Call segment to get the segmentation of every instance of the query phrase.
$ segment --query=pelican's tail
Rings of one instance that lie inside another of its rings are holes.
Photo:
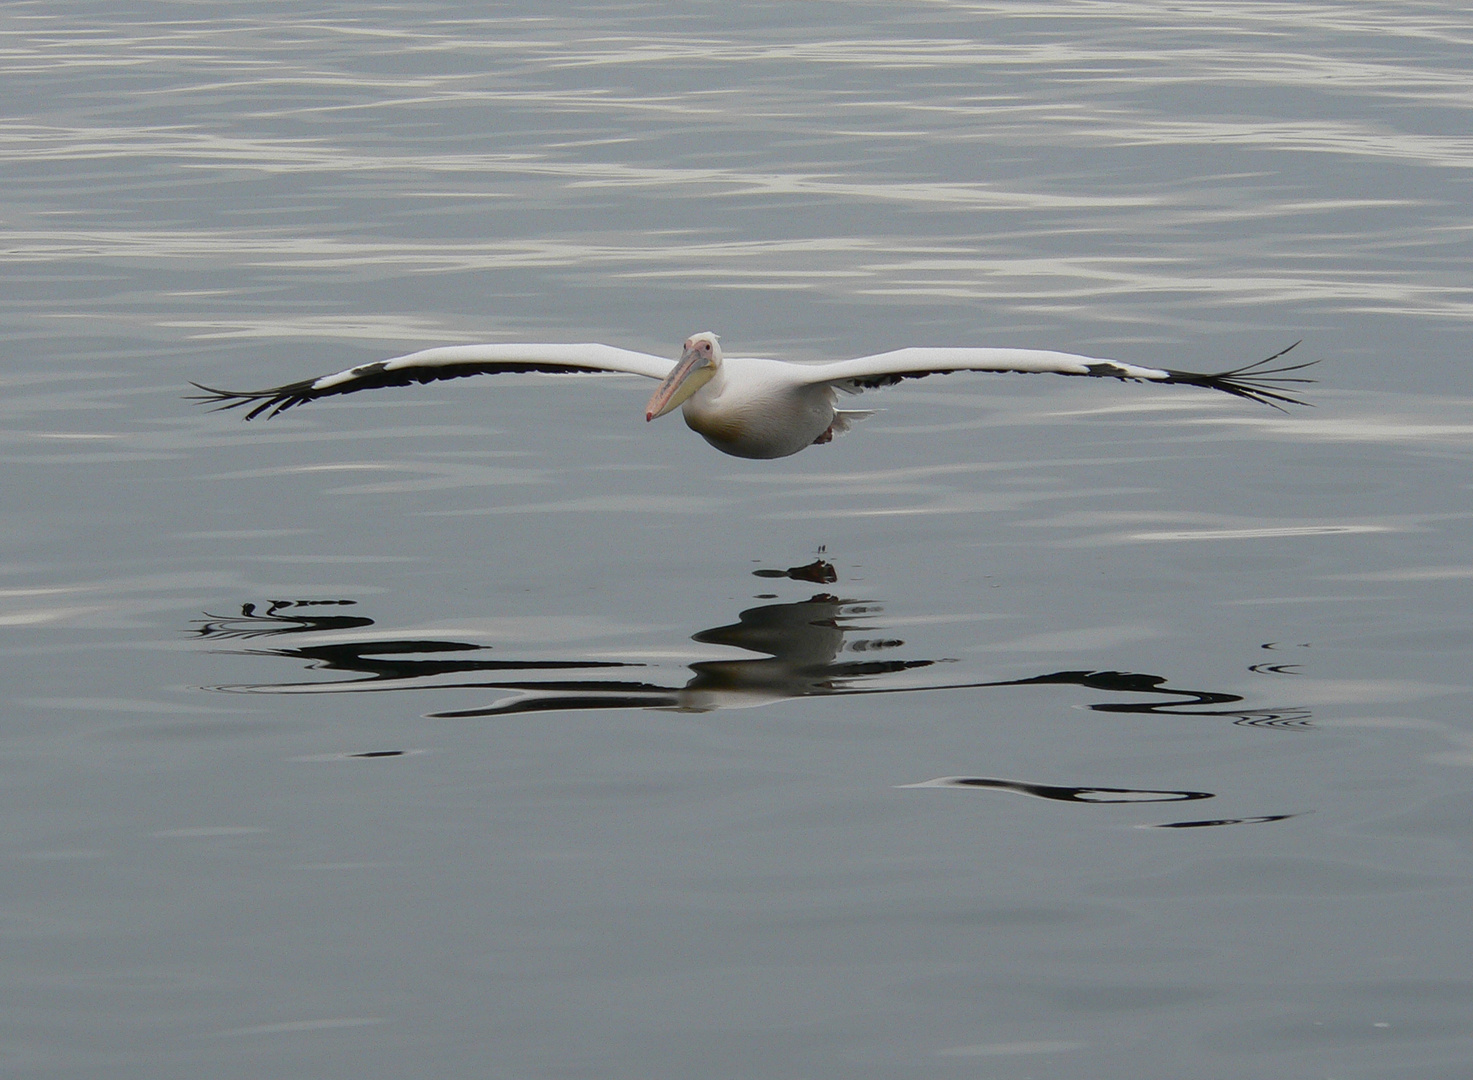
[[[834,420],[823,430],[823,434],[814,440],[812,445],[821,446],[826,442],[834,442],[834,435],[842,435],[861,420],[868,420],[876,412],[870,408],[837,408],[834,412]]]
[[[854,424],[875,414],[875,410],[834,410],[830,425],[813,441],[813,445],[822,445],[831,442],[836,435],[847,433]]]
[[[878,410],[835,410],[831,427],[832,435],[838,435],[845,434],[856,424],[875,415]]]

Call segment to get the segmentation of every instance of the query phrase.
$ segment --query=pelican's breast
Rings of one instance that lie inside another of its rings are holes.
[[[726,453],[745,458],[768,459],[791,455],[812,444],[833,423],[833,392],[825,386],[804,385],[791,378],[792,366],[773,360],[746,358],[726,358],[719,373],[686,402],[682,411],[688,427],[702,435],[713,446]]]
[[[752,427],[743,416],[731,411],[703,410],[687,407],[684,414],[688,426],[716,444],[736,444],[741,443],[750,437]]]

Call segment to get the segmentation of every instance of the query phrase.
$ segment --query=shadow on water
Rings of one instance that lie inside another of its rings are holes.
[[[1071,685],[1113,696],[1084,706],[1096,712],[1223,718],[1238,724],[1292,729],[1309,727],[1309,713],[1302,709],[1244,709],[1239,694],[1171,687],[1163,676],[1111,670],[1063,670],[1013,680],[916,683],[898,676],[946,663],[935,659],[901,659],[888,655],[905,644],[900,639],[875,636],[879,604],[820,592],[803,601],[765,604],[739,612],[736,622],[695,632],[692,641],[738,650],[747,656],[691,662],[683,685],[669,685],[633,671],[652,672],[643,662],[600,659],[491,659],[489,646],[456,640],[349,638],[243,652],[304,662],[313,671],[356,674],[356,678],[213,687],[221,691],[265,693],[359,692],[440,689],[487,689],[499,695],[490,705],[427,714],[436,718],[470,718],[538,712],[640,708],[695,712],[751,707],[799,698]],[[246,603],[236,617],[205,616],[195,633],[211,640],[236,640],[321,633],[335,636],[373,624],[367,617],[342,613],[352,600],[280,600],[260,607]],[[820,559],[807,566],[756,572],[757,576],[829,584],[838,580],[833,565]]]

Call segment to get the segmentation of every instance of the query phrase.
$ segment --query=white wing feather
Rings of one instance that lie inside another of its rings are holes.
[[[1281,404],[1305,404],[1288,393],[1289,385],[1313,381],[1285,375],[1309,366],[1314,362],[1274,368],[1264,367],[1293,349],[1298,342],[1265,359],[1232,369],[1209,373],[1150,368],[1117,361],[1054,351],[998,348],[939,348],[911,347],[845,361],[802,365],[801,381],[808,384],[826,384],[850,393],[891,385],[907,379],[962,371],[1040,373],[1200,386],[1280,408]]]
[[[317,398],[371,389],[498,373],[595,374],[631,374],[662,380],[674,366],[674,360],[597,343],[575,344],[482,344],[431,348],[387,360],[360,365],[333,374],[258,391],[234,392],[194,384],[206,394],[196,399],[227,409],[248,406],[247,420],[265,413],[268,417]]]
[[[1038,373],[1084,376],[1099,374],[1122,378],[1164,381],[1170,379],[1170,372],[1063,352],[1023,349],[954,347],[948,348],[910,347],[845,361],[805,365],[805,381],[816,383],[855,383],[854,391],[927,375],[962,371]]]

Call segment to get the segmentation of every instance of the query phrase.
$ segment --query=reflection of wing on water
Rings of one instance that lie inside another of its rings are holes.
[[[207,614],[197,631],[201,636],[216,638],[248,638],[296,633],[343,630],[373,625],[374,619],[364,616],[325,614],[315,609],[355,605],[355,600],[297,600],[293,601],[270,601],[264,611],[258,611],[256,604],[243,604],[240,616],[219,617]]]
[[[1199,706],[1234,704],[1245,700],[1238,695],[1216,692],[1174,689],[1166,686],[1166,678],[1146,674],[1110,671],[1063,671],[1025,679],[977,685],[1008,686],[1071,684],[1089,688],[1131,693],[1152,693],[1166,695],[1175,699],[1162,702],[1105,702],[1089,704],[1086,708],[1101,712],[1146,713],[1165,715],[1230,717],[1240,724],[1281,728],[1305,728],[1310,726],[1308,711],[1298,708],[1271,710],[1207,710]]]
[[[1180,802],[1215,798],[1214,793],[1202,791],[1063,786],[997,778],[953,776],[898,786],[905,788],[941,788],[1006,791],[1059,802],[1107,805]],[[1162,829],[1189,829],[1251,824],[1265,824],[1288,820],[1299,815],[1289,813],[1236,818],[1222,818],[1150,823],[1136,827]]]
[[[1187,801],[1214,798],[1213,793],[1198,791],[1150,790],[1101,787],[1056,786],[1006,779],[974,777],[943,777],[918,783],[899,786],[909,788],[946,787],[1009,791],[1055,801],[1099,804],[1110,803],[1118,804]]]
[[[1015,680],[918,684],[885,678],[944,662],[930,659],[891,659],[876,655],[905,645],[902,640],[871,636],[879,606],[820,593],[804,601],[767,604],[740,612],[736,623],[697,632],[691,640],[759,655],[690,662],[683,685],[664,685],[644,663],[611,659],[490,659],[489,647],[466,642],[413,638],[331,640],[248,652],[306,662],[309,669],[357,674],[357,678],[215,687],[220,690],[265,693],[327,693],[445,689],[484,689],[499,692],[499,699],[489,705],[431,713],[433,717],[479,717],[531,712],[642,708],[695,711],[743,708],[798,698],[1069,684],[1113,694],[1152,695],[1152,700],[1105,701],[1086,706],[1094,711],[1227,718],[1237,723],[1278,727],[1307,727],[1309,714],[1302,710],[1247,710],[1231,707],[1244,700],[1239,695],[1171,688],[1164,677],[1116,671],[1061,671]],[[199,625],[198,634],[215,639],[336,631],[372,624],[363,617],[301,615],[294,608],[331,602],[276,601],[262,614],[247,604],[236,618],[210,617]],[[814,581],[816,564],[784,577]],[[649,673],[641,678],[619,677],[614,670],[633,668]],[[840,658],[846,653],[865,655],[863,659]]]
[[[447,688],[498,688],[514,695],[491,706],[432,714],[438,716],[475,716],[537,711],[625,708],[658,708],[694,711],[747,707],[791,698],[855,692],[855,681],[935,663],[929,660],[888,660],[838,661],[842,649],[865,651],[899,646],[904,642],[872,639],[845,642],[870,607],[820,593],[805,602],[766,605],[741,612],[737,623],[700,632],[692,640],[766,655],[761,659],[703,660],[689,664],[690,677],[684,686],[667,686],[645,680],[577,677],[571,673],[646,665],[614,660],[506,660],[485,658],[487,647],[464,642],[416,639],[335,641],[276,649],[254,649],[251,653],[306,661],[315,670],[358,673],[361,678],[218,688],[243,692],[312,693]],[[280,626],[269,617],[246,613],[235,619],[210,618],[198,630],[203,636],[238,637],[301,632],[296,622]],[[517,677],[519,673],[566,671],[557,679]],[[496,672],[492,680],[475,677]]]

